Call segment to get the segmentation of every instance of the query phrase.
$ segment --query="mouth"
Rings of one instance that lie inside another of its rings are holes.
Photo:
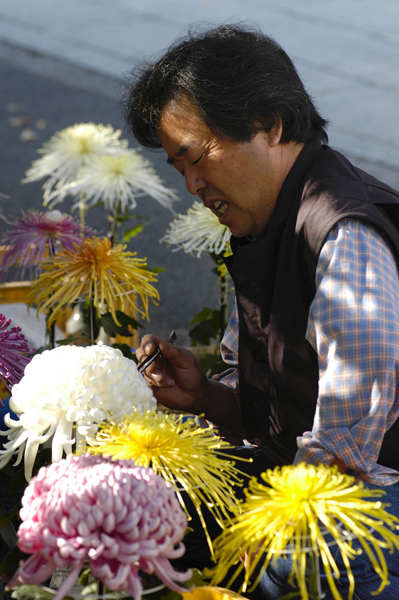
[[[217,215],[220,216],[221,216],[226,212],[228,207],[228,203],[227,202],[218,200],[219,201],[214,202],[213,207],[212,207]]]

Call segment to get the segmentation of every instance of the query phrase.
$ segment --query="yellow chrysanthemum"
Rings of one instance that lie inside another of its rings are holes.
[[[212,551],[212,546],[200,506],[203,502],[221,525],[224,518],[229,517],[229,512],[237,512],[239,503],[234,494],[234,485],[241,485],[240,472],[231,460],[231,456],[222,451],[232,447],[227,442],[217,437],[212,430],[199,428],[194,417],[184,419],[183,415],[169,414],[161,412],[149,411],[141,415],[136,411],[119,424],[103,423],[92,442],[93,446],[87,451],[116,459],[131,459],[139,466],[150,467],[174,487],[183,507],[184,501],[180,491],[185,491],[193,502],[207,536],[209,545]]]
[[[342,600],[334,581],[340,574],[331,552],[331,543],[324,538],[327,534],[339,548],[350,581],[349,599],[352,598],[355,584],[349,561],[359,553],[352,548],[352,540],[356,538],[368,556],[375,570],[381,578],[380,592],[388,581],[387,567],[381,548],[399,549],[399,537],[393,530],[399,529],[399,520],[385,510],[386,505],[379,501],[369,501],[384,494],[383,490],[365,488],[361,482],[356,483],[353,477],[339,473],[337,467],[307,465],[303,463],[296,466],[287,466],[268,471],[261,476],[270,488],[252,479],[245,503],[241,507],[242,513],[231,520],[228,527],[215,542],[215,552],[218,563],[214,573],[214,583],[219,582],[225,577],[230,567],[239,563],[228,587],[244,567],[240,560],[243,555],[250,557],[243,586],[243,591],[259,566],[266,568],[272,559],[283,557],[289,553],[292,558],[291,578],[296,578],[302,599],[308,599],[306,580],[307,557],[311,551],[321,559],[332,594],[336,600]],[[254,583],[259,581],[263,568]]]
[[[158,281],[153,273],[145,269],[146,259],[135,258],[136,253],[127,252],[124,245],[111,246],[110,239],[94,237],[82,240],[82,244],[75,244],[74,250],[64,249],[52,257],[42,261],[42,275],[32,283],[32,289],[28,298],[28,306],[36,304],[38,312],[51,310],[49,325],[55,322],[62,312],[69,308],[75,300],[85,298],[92,298],[94,305],[100,314],[100,307],[106,307],[111,313],[114,320],[118,323],[115,311],[117,307],[124,312],[126,304],[136,309],[148,319],[148,299],[157,300],[159,296],[158,291],[149,283]],[[138,307],[136,301],[138,296],[141,300],[142,306]]]

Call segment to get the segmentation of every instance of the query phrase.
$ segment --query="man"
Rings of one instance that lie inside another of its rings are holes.
[[[136,356],[143,361],[159,341],[162,356],[145,371],[146,382],[162,403],[172,408],[190,411],[245,437],[263,450],[265,467],[302,462],[333,464],[371,486],[384,487],[393,513],[399,515],[399,376],[399,285],[397,265],[399,254],[399,194],[358,169],[327,146],[326,122],[318,113],[287,54],[271,39],[260,33],[233,26],[223,26],[178,42],[156,63],[144,70],[131,88],[126,103],[126,118],[141,145],[166,150],[167,160],[185,179],[187,188],[231,230],[233,256],[226,261],[234,282],[237,304],[222,344],[222,353],[233,368],[209,381],[186,349],[167,344],[155,336],[145,335]],[[363,556],[354,565],[357,598],[369,598],[370,591],[378,589],[378,577]],[[282,573],[271,569],[261,582],[263,598],[277,598],[288,589]],[[399,598],[399,553],[388,558],[391,585],[382,592],[380,599]],[[347,582],[340,582],[345,593]]]

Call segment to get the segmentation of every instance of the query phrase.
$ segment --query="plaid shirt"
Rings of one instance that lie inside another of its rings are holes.
[[[381,487],[399,482],[399,472],[376,464],[384,433],[399,416],[399,283],[397,266],[391,251],[380,235],[366,224],[345,218],[331,230],[321,251],[316,272],[316,294],[310,308],[306,337],[319,356],[319,393],[312,431],[305,432],[297,439],[298,449],[295,462],[321,463],[328,464],[338,457],[344,461],[349,472]],[[235,305],[221,347],[222,357],[233,367],[215,378],[230,386],[239,402],[238,373],[238,313]]]

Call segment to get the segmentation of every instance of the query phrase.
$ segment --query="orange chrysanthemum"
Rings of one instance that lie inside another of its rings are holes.
[[[136,258],[136,253],[125,251],[126,245],[118,245],[111,247],[110,239],[93,237],[84,240],[72,250],[64,249],[52,257],[42,261],[42,275],[32,283],[32,289],[27,302],[29,307],[35,303],[38,312],[52,311],[49,317],[49,326],[77,300],[92,298],[98,313],[108,309],[117,323],[116,308],[125,311],[126,305],[136,309],[148,319],[148,301],[150,297],[154,302],[159,299],[159,292],[149,283],[158,281],[154,273],[146,269],[146,259]],[[141,306],[137,306],[137,296],[141,301]]]

